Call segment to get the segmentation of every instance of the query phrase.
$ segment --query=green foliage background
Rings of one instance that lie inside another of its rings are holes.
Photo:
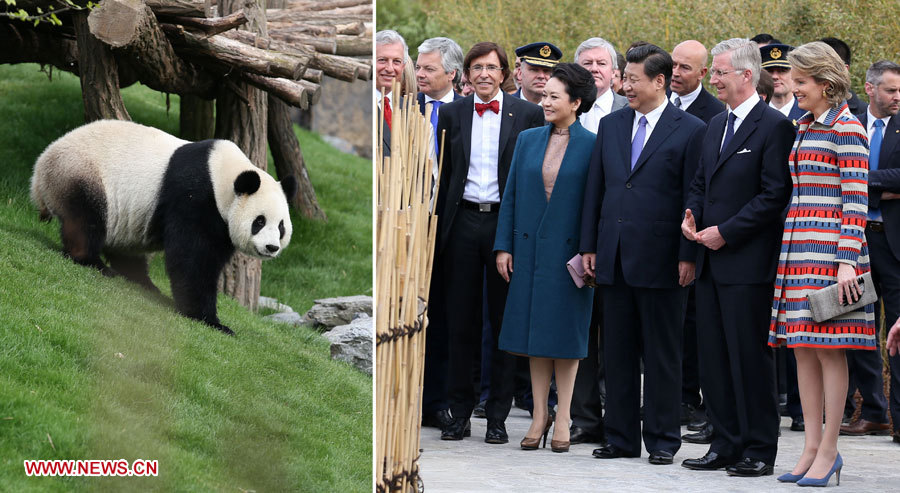
[[[380,0],[377,4],[376,19],[377,29],[394,29],[404,35],[410,47],[410,56],[416,59],[415,47],[428,37],[447,36],[457,41],[465,51],[476,42],[490,40],[499,43],[511,57],[516,46],[540,40],[553,42],[562,49],[565,61],[571,61],[578,44],[589,37],[600,36],[613,43],[617,49],[626,49],[633,41],[644,40],[670,50],[681,40],[696,39],[710,48],[722,40],[734,37],[750,37],[761,32],[767,32],[784,42],[795,46],[829,36],[840,38],[849,44],[853,53],[851,72],[854,90],[861,93],[866,69],[872,62],[881,59],[900,60],[900,18],[897,14],[898,0],[732,0],[728,2],[707,0],[412,0]]]

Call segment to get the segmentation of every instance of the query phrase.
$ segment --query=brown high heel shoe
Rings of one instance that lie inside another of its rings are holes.
[[[528,437],[524,437],[520,443],[520,447],[524,450],[536,450],[538,447],[538,445],[543,438],[543,448],[546,448],[546,443],[547,439],[551,426],[553,422],[552,418],[548,415],[547,421],[541,437],[533,438]],[[551,448],[553,442],[551,440]]]
[[[551,450],[554,452],[561,453],[568,452],[570,447],[570,440],[566,440],[566,441],[551,439]]]

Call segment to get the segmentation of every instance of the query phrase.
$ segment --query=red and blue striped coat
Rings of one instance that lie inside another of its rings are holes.
[[[808,305],[807,294],[836,283],[839,262],[855,266],[858,276],[870,270],[865,228],[867,215],[868,141],[865,127],[851,114],[845,101],[839,108],[833,108],[814,121],[812,113],[807,113],[798,121],[799,129],[789,159],[793,188],[792,196],[785,223],[774,292],[768,343],[774,347],[785,342],[788,347],[816,347],[858,349],[875,349],[874,306],[870,305],[821,323],[813,321]]]

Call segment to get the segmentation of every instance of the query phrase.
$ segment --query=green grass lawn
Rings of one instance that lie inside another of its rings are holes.
[[[33,161],[48,143],[83,122],[79,79],[55,70],[52,83],[34,65],[0,66],[0,385],[0,491],[366,491],[371,489],[372,379],[341,363],[330,361],[327,341],[312,330],[268,323],[220,295],[219,318],[238,333],[234,339],[175,313],[169,300],[158,300],[122,278],[110,279],[62,258],[57,222],[39,223],[27,192]],[[336,152],[315,135],[298,130],[309,172],[329,222],[313,223],[294,215],[293,241],[281,257],[263,264],[262,292],[303,311],[318,297],[371,293],[371,162]],[[121,459],[159,460],[158,478],[27,478],[24,472],[23,459]],[[178,97],[173,95],[167,112],[165,95],[135,85],[122,93],[133,120],[178,134]],[[171,296],[160,254],[151,262],[151,276],[166,296]]]

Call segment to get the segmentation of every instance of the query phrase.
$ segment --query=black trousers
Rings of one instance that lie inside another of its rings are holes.
[[[506,421],[512,402],[512,381],[515,367],[514,356],[498,349],[497,345],[508,286],[497,271],[493,246],[498,214],[494,212],[487,213],[461,208],[456,214],[446,245],[441,253],[444,267],[445,312],[449,337],[448,354],[448,397],[451,414],[454,418],[469,418],[480,396],[473,386],[473,372],[480,368],[482,336],[482,297],[486,296],[489,319],[493,332],[494,347],[492,351],[491,365],[490,393],[486,406],[488,420]]]
[[[603,433],[603,410],[606,392],[604,374],[602,325],[602,302],[601,289],[595,289],[593,308],[589,332],[589,340],[587,357],[580,361],[577,371],[571,405],[571,416],[573,424],[597,436]]]
[[[681,402],[699,408],[702,402],[700,388],[699,369],[697,345],[696,312],[695,285],[687,287],[688,292],[686,310],[683,328],[682,385],[682,398]]]
[[[640,455],[642,438],[647,451],[668,451],[674,454],[681,446],[680,430],[682,326],[687,292],[681,287],[666,289],[640,288],[627,285],[621,270],[621,262],[617,259],[614,285],[600,287],[603,303],[604,363],[610,370],[606,375],[607,398],[604,425],[608,443],[616,446],[630,454]],[[641,358],[644,363],[643,401],[644,405],[643,430],[640,422],[641,378],[640,368]]]
[[[882,370],[883,364],[880,348],[880,340],[876,337],[879,344],[879,351],[846,351],[849,371],[848,401],[847,406],[851,411],[855,404],[852,400],[853,393],[858,389],[862,397],[861,418],[878,423],[887,423],[887,400],[884,395]],[[875,232],[867,227],[866,234],[869,250],[873,280],[884,308],[884,323],[887,328],[893,325],[900,313],[900,262],[891,250],[884,232]],[[894,394],[900,393],[900,381],[897,374],[900,370],[900,356],[891,359],[891,413],[896,423],[900,423],[900,398]],[[881,311],[876,304],[876,328],[881,326]]]
[[[426,330],[426,346],[423,385],[423,414],[427,415],[449,408],[447,397],[448,360],[448,335],[444,308],[445,302],[443,268],[440,257],[436,257],[434,261],[428,307],[428,317],[429,323]]]
[[[777,451],[778,430],[780,422],[773,351],[767,344],[773,289],[773,283],[745,285],[724,285],[713,281],[708,263],[696,285],[701,385],[705,393],[707,415],[716,432],[709,450],[724,457],[736,459],[747,457],[773,465]]]

